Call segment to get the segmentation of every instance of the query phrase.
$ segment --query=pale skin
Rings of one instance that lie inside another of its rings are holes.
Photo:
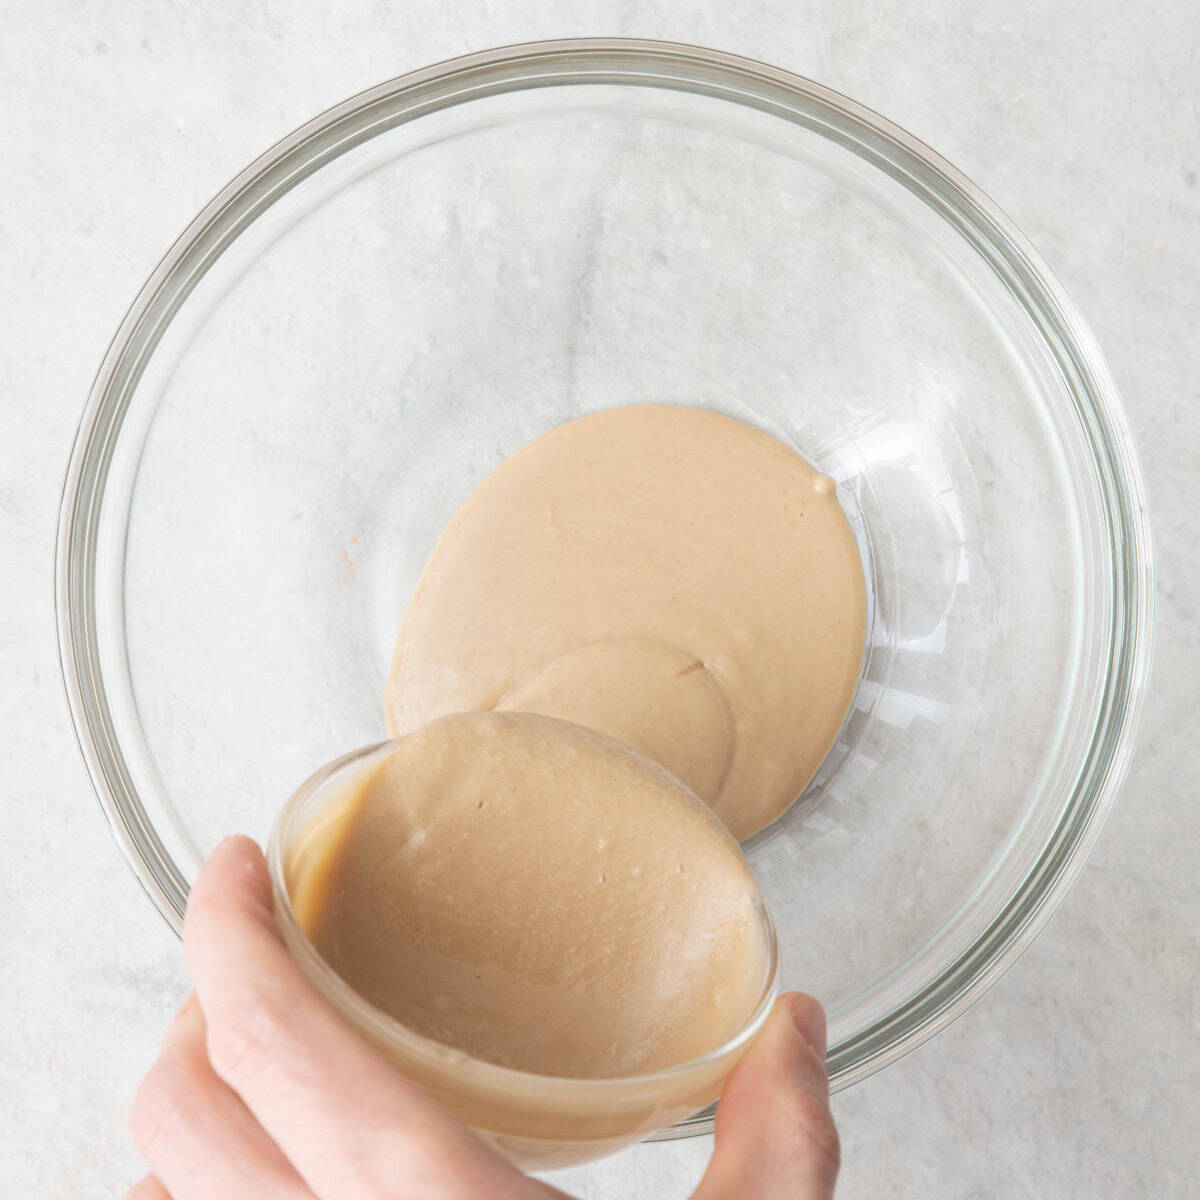
[[[140,1086],[130,1117],[132,1135],[151,1172],[131,1189],[125,1200],[408,1200],[562,1200],[565,1193],[520,1173],[389,1065],[326,1004],[290,959],[275,922],[269,876],[259,847],[247,838],[230,838],[213,853],[192,891],[185,924],[184,947],[195,988],[165,1034],[159,1057]],[[830,1200],[838,1168],[838,1138],[829,1108],[824,1011],[813,998],[794,992],[781,997],[759,1038],[729,1079],[721,1096],[713,1155],[693,1200]]]

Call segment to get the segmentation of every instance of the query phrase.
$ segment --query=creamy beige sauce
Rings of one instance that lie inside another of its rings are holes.
[[[716,1049],[741,1030],[763,994],[769,954],[756,884],[733,838],[707,807],[663,768],[609,738],[570,723],[533,714],[479,712],[447,717],[403,738],[354,790],[316,822],[290,856],[288,889],[299,922],[322,956],[362,996],[418,1033],[486,1061],[541,1074],[574,1077],[618,1077],[674,1066]]]
[[[745,838],[779,817],[803,790],[832,746],[855,692],[864,648],[866,603],[860,556],[832,482],[778,440],[746,424],[708,411],[673,406],[636,406],[599,412],[551,430],[516,452],[479,486],[453,518],[433,552],[400,627],[387,689],[387,717],[392,734],[405,734],[449,713],[477,710],[525,710],[556,716],[608,734],[660,762],[708,803],[737,838]]]

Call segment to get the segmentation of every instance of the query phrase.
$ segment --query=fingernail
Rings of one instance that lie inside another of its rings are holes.
[[[248,850],[261,852],[256,842],[247,835],[236,833],[223,836],[213,851],[214,855],[219,852],[223,853],[236,848],[243,853]]]
[[[827,1025],[825,1013],[821,1005],[810,996],[797,993],[790,998],[790,1009],[795,1028],[820,1057],[824,1058],[827,1048]]]

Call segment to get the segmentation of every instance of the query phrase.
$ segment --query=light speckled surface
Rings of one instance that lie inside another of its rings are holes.
[[[535,37],[598,33],[674,37],[753,55],[810,75],[879,109],[940,150],[992,194],[1043,251],[1097,331],[1124,394],[1150,482],[1159,562],[1159,654],[1141,742],[1125,797],[1082,881],[1044,936],[992,994],[937,1041],[836,1100],[845,1151],[842,1197],[1192,1196],[1200,1169],[1200,834],[1191,794],[1200,763],[1190,731],[1200,650],[1192,540],[1200,418],[1195,320],[1200,308],[1200,115],[1196,95],[1200,16],[1185,6],[1137,6],[1103,0],[956,3],[752,2],[735,6],[520,0],[482,4],[471,19],[427,0],[391,5],[276,5],[19,2],[7,7],[0,70],[8,117],[0,128],[0,274],[6,285],[0,451],[0,718],[4,723],[5,834],[0,871],[0,939],[9,969],[0,996],[0,1078],[11,1101],[0,1135],[0,1176],[6,1196],[117,1197],[139,1170],[123,1128],[128,1099],[185,984],[179,947],[140,892],[110,840],[73,747],[55,668],[49,561],[60,477],[81,402],[108,338],[151,265],[205,199],[262,148],[320,109],[375,81],[457,52]],[[584,1197],[684,1197],[709,1152],[705,1139],[640,1147],[563,1180]]]

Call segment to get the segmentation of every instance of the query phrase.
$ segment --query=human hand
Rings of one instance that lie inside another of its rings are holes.
[[[563,1199],[563,1192],[523,1175],[387,1062],[324,1002],[287,953],[275,921],[270,881],[262,853],[249,838],[230,838],[217,847],[193,888],[185,922],[184,947],[195,988],[169,1027],[158,1059],[139,1087],[130,1118],[133,1138],[152,1172],[129,1191],[126,1200],[526,1200]],[[828,1105],[824,1012],[815,1000],[794,992],[781,997],[758,1038],[731,1075],[720,1098],[713,1156],[693,1200],[830,1200],[838,1168],[838,1139]]]

